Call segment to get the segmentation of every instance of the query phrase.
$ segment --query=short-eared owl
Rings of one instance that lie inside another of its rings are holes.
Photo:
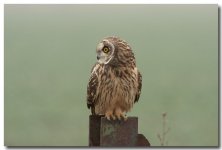
[[[113,119],[120,118],[126,119],[126,114],[133,106],[133,104],[139,100],[142,84],[142,77],[136,66],[135,58],[130,46],[123,40],[117,37],[107,37],[101,41],[98,45],[96,49],[97,57],[98,62],[94,66],[92,69],[90,78],[87,89],[87,104],[88,108],[91,108],[92,115],[104,115],[108,120]]]

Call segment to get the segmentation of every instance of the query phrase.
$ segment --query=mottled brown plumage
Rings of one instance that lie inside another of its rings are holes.
[[[136,66],[135,58],[130,46],[123,40],[117,37],[107,37],[99,43],[96,50],[98,62],[94,66],[91,71],[91,75],[87,89],[87,105],[91,110],[92,114],[97,115],[105,115],[109,120],[110,118],[115,119],[116,117],[119,119],[123,118],[126,119],[126,113],[132,109],[134,103],[138,101],[140,96],[142,85],[142,77]]]

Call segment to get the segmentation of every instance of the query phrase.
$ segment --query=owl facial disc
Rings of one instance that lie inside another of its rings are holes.
[[[100,43],[99,43],[96,50],[97,54],[97,59],[100,64],[107,64],[112,60],[114,52],[114,45],[110,42],[108,40],[104,40]]]

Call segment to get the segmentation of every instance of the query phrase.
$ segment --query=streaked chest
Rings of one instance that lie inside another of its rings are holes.
[[[100,91],[102,90],[115,91],[117,92],[130,91],[131,89],[136,87],[137,79],[137,74],[135,70],[135,69],[128,68],[124,67],[120,68],[113,68],[102,66],[98,71],[99,85]]]

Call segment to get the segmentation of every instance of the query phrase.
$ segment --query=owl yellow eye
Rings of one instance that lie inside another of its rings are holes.
[[[108,47],[104,47],[103,50],[104,53],[108,53],[109,52],[109,48]]]

